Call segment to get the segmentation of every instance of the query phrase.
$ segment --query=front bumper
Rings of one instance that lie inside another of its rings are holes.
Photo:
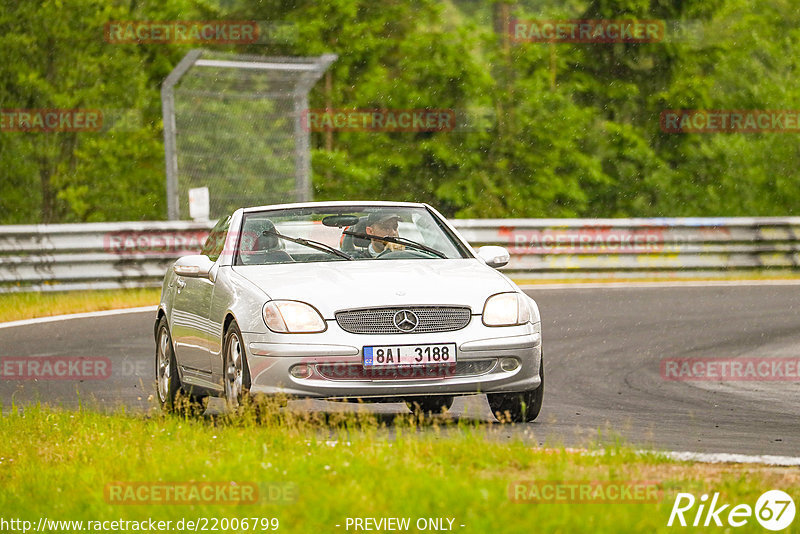
[[[539,370],[541,359],[541,334],[538,325],[529,324],[511,327],[485,327],[478,316],[473,316],[466,327],[458,331],[441,333],[373,335],[348,333],[342,330],[335,321],[327,321],[328,329],[320,334],[271,334],[243,333],[251,377],[251,392],[255,394],[285,394],[298,397],[334,398],[362,398],[411,397],[423,395],[460,395],[478,393],[509,393],[535,389],[540,385]],[[364,346],[435,343],[456,343],[457,364],[423,369],[399,368],[392,370],[365,371],[362,365]],[[306,378],[296,378],[289,373],[295,365],[306,365],[311,374]],[[516,369],[504,370],[500,365],[503,358],[515,358],[518,362]]]

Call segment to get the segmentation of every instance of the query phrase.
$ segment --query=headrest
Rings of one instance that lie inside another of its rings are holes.
[[[366,248],[370,246],[371,241],[368,239],[354,237],[354,245],[357,247]],[[359,233],[366,233],[367,221],[362,221],[355,226],[353,231]]]
[[[248,219],[244,227],[242,239],[242,250],[273,250],[281,248],[280,240],[276,235],[272,234],[276,229],[274,223],[267,219]]]

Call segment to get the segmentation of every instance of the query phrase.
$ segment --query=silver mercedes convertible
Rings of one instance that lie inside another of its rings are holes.
[[[451,405],[455,396],[486,393],[492,412],[514,422],[534,421],[541,409],[544,385],[540,316],[537,304],[497,269],[510,260],[503,247],[485,246],[475,252],[444,217],[427,204],[387,202],[319,202],[242,208],[215,224],[199,255],[180,257],[165,275],[155,324],[157,396],[163,409],[172,411],[181,397],[197,402],[209,396],[220,396],[234,408],[247,396],[275,395],[375,402],[406,402],[411,408],[437,412]]]

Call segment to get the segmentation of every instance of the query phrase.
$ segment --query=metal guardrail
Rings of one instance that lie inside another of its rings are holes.
[[[511,254],[511,262],[502,270],[516,279],[554,278],[635,277],[670,274],[675,276],[717,275],[724,273],[748,271],[800,271],[800,217],[761,217],[752,218],[574,219],[523,219],[453,220],[454,226],[475,247],[491,244],[506,246]],[[175,221],[147,222],[0,226],[0,292],[87,289],[158,286],[166,270],[178,256],[198,252],[208,233],[210,224]]]
[[[75,224],[0,226],[0,292],[93,289],[158,286],[168,268],[177,257],[198,252],[208,234],[211,225],[180,221],[155,222],[95,223]]]
[[[716,275],[739,271],[800,271],[800,217],[745,217],[737,218],[576,219],[506,219],[457,221],[458,230],[473,245],[497,244],[508,247],[512,260],[504,271],[515,278],[636,277],[668,274],[678,276]]]

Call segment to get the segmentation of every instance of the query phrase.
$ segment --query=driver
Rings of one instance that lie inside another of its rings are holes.
[[[398,236],[398,223],[401,218],[399,216],[382,212],[373,212],[368,216],[365,232],[370,235],[396,237]],[[389,251],[404,250],[404,245],[371,239],[367,252],[370,257],[375,257],[387,250]]]

